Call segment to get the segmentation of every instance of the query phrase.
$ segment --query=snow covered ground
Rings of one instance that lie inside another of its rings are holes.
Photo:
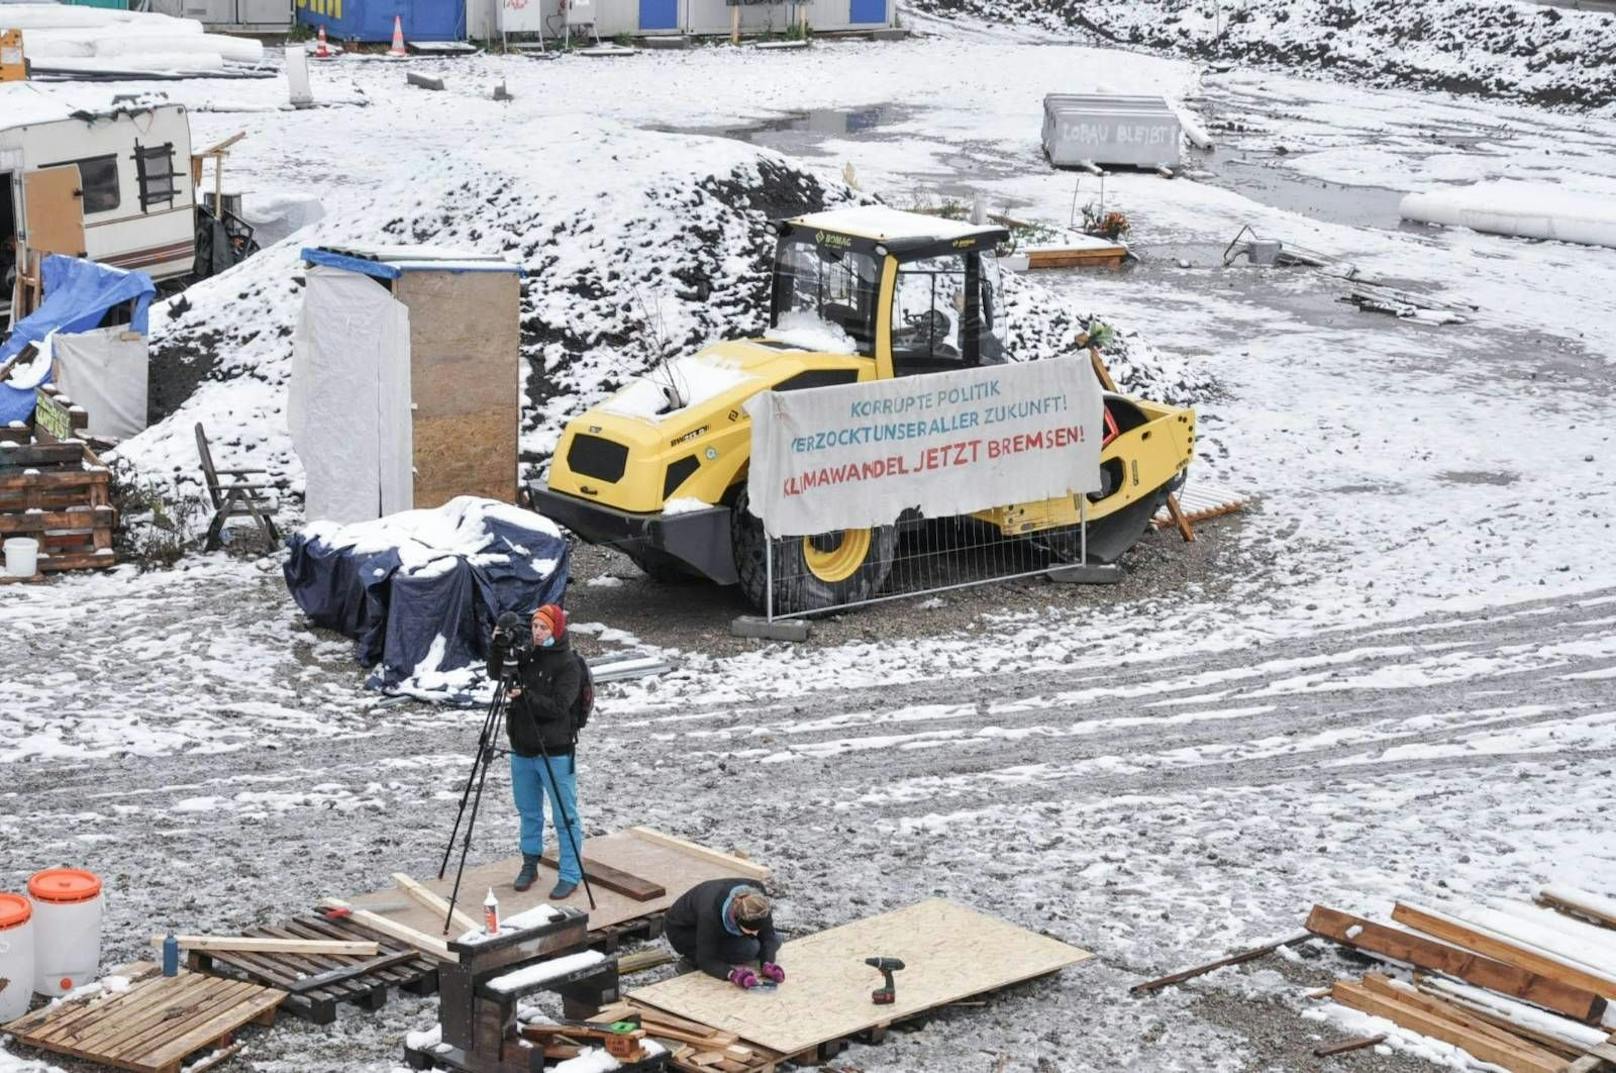
[[[1616,252],[1398,225],[1399,193],[1502,177],[1608,196],[1616,179],[1616,122],[1433,94],[1361,89],[987,33],[772,53],[716,48],[622,59],[411,61],[450,82],[442,95],[405,89],[400,68],[351,61],[317,71],[316,96],[356,103],[292,113],[273,83],[176,83],[201,143],[247,128],[233,173],[264,194],[320,192],[325,220],[153,314],[161,345],[215,356],[222,375],[126,452],[150,471],[191,470],[189,423],[204,416],[231,452],[284,454],[283,383],[300,243],[390,238],[470,245],[540,267],[524,298],[530,460],[544,457],[561,416],[647,352],[626,337],[660,315],[670,347],[744,328],[756,279],[758,205],[746,187],[842,198],[845,163],[865,190],[900,206],[981,192],[1019,218],[1065,226],[1076,180],[1043,166],[1036,146],[1041,95],[1054,90],[1161,91],[1197,110],[1222,143],[1184,178],[1112,176],[1104,197],[1129,215],[1145,263],[1128,273],[1035,275],[1021,319],[1034,346],[1089,312],[1132,332],[1140,381],[1197,397],[1202,449],[1193,472],[1259,495],[1259,508],[1189,548],[1157,535],[1136,561],[1205,563],[1105,595],[1029,584],[841,618],[805,648],[749,647],[686,629],[704,590],[580,583],[570,599],[591,653],[659,650],[680,660],[669,677],[604,687],[581,766],[587,831],[641,823],[751,854],[778,869],[784,926],[802,933],[941,892],[1092,949],[1098,960],[847,1057],[865,1071],[959,1068],[1108,1071],[1304,1069],[1319,1024],[1299,1018],[1303,990],[1346,968],[1336,955],[1309,947],[1142,1001],[1125,997],[1129,982],[1295,930],[1313,900],[1377,914],[1402,893],[1433,903],[1527,894],[1546,881],[1616,891],[1606,792],[1616,758],[1616,574],[1610,569]],[[435,866],[477,716],[377,701],[341,640],[308,630],[285,595],[274,564],[210,556],[170,572],[73,579],[0,593],[8,688],[0,731],[0,889],[44,864],[85,863],[112,878],[107,957],[135,956],[153,926],[205,930],[262,921]],[[410,1000],[321,1029],[295,1024],[254,1040],[243,1068],[388,1070],[405,1032],[430,1023],[433,1003]],[[1220,266],[1223,246],[1248,221],[1258,233],[1324,252],[1387,284],[1477,308],[1448,326],[1363,313],[1339,301],[1353,285],[1323,271]],[[506,855],[514,818],[493,807],[479,856]],[[1367,1070],[1427,1068],[1400,1053],[1363,1056]],[[710,299],[690,298],[689,270],[705,273]],[[501,78],[518,100],[486,99]],[[644,264],[633,303],[620,290]]]

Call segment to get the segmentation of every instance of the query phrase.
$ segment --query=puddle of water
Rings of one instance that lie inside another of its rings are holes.
[[[1395,230],[1405,228],[1398,208],[1404,193],[1381,187],[1340,184],[1303,176],[1283,167],[1283,156],[1276,153],[1230,148],[1220,143],[1214,150],[1193,154],[1211,174],[1198,177],[1200,181],[1233,191],[1259,203],[1327,223]]]

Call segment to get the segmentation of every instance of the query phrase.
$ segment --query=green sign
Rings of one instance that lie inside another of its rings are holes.
[[[37,390],[35,415],[36,425],[58,440],[65,440],[74,437],[68,408],[64,406],[53,396],[42,390]]]

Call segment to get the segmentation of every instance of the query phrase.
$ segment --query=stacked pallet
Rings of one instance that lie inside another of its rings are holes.
[[[1489,906],[1439,910],[1398,902],[1390,925],[1315,905],[1306,922],[1307,931],[1397,967],[1387,972],[1369,972],[1359,981],[1336,981],[1329,995],[1341,1005],[1391,1022],[1399,1027],[1453,1045],[1477,1059],[1516,1073],[1587,1073],[1616,1068],[1616,1040],[1606,1023],[1608,1001],[1616,1001],[1616,903],[1572,889],[1546,888],[1536,904],[1506,901]]]
[[[595,1019],[600,1021],[637,1020],[647,1035],[662,1042],[669,1048],[671,1066],[686,1073],[774,1073],[785,1057],[764,1048],[741,1042],[735,1034],[638,1004],[630,1000],[603,1008]]]
[[[110,501],[110,471],[82,440],[70,439],[55,443],[19,443],[12,439],[0,439],[0,538],[29,537],[40,541],[38,572],[107,568],[117,563],[112,546],[117,514]]]

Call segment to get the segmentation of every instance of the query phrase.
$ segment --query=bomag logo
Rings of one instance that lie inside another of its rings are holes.
[[[967,249],[975,246],[977,241],[975,238],[964,238],[955,240],[952,244],[953,248],[960,249]]]
[[[815,233],[815,243],[822,245],[841,248],[850,247],[853,242],[850,237],[820,231]]]

